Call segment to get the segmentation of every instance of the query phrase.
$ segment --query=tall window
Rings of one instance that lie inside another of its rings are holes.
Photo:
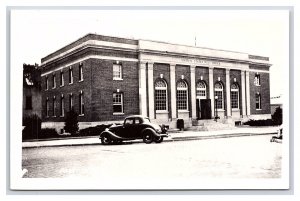
[[[196,90],[196,96],[199,98],[204,98],[205,100],[206,96],[206,84],[202,81],[201,81],[197,83]]]
[[[123,113],[123,94],[121,93],[113,93],[113,113]]]
[[[79,114],[82,115],[84,114],[84,104],[83,93],[84,92],[80,91],[79,98]]]
[[[83,66],[81,62],[79,65],[79,81],[83,81]]]
[[[223,87],[222,83],[218,82],[215,85],[215,96],[219,97],[218,98],[216,102],[216,109],[222,109],[224,108],[223,105],[224,104],[223,99]]]
[[[52,76],[52,88],[56,88],[56,75],[54,73]]]
[[[113,64],[113,79],[115,80],[122,79],[122,65],[120,64]]]
[[[45,82],[46,90],[50,89],[49,88],[49,83],[48,76],[45,77]]]
[[[56,98],[54,95],[53,100],[53,106],[52,104],[53,111],[53,115],[55,118],[56,114]]]
[[[46,103],[46,116],[49,117],[50,110],[49,107],[49,100],[47,96]]]
[[[70,94],[69,97],[69,110],[70,112],[73,108],[73,94]]]
[[[65,108],[64,103],[64,97],[62,93],[60,103],[60,116],[64,117],[62,116],[64,116],[64,106]]]
[[[60,86],[64,86],[64,74],[62,70],[60,73]]]
[[[256,86],[260,86],[260,75],[259,74],[255,74],[254,83]]]
[[[180,110],[188,110],[188,89],[187,85],[185,81],[182,80],[177,83],[177,109]]]
[[[69,84],[72,84],[73,82],[73,70],[70,66],[69,71]]]
[[[155,105],[156,111],[167,111],[167,85],[165,81],[163,80],[158,80],[155,84]]]
[[[239,107],[239,89],[237,84],[233,84],[231,87],[231,108],[234,109],[238,109]]]
[[[25,109],[27,110],[31,110],[32,108],[32,96],[26,96],[26,102]]]
[[[256,108],[257,110],[261,109],[261,95],[257,93],[256,96]]]

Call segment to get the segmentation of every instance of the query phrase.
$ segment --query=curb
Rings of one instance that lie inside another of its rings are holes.
[[[239,137],[255,136],[264,135],[269,135],[278,134],[275,132],[272,132],[268,133],[246,133],[226,134],[213,135],[203,136],[195,136],[175,137],[167,138],[162,142],[166,142],[185,141],[199,140],[214,139],[226,138]],[[40,145],[34,146],[22,146],[23,149],[37,148],[46,147],[53,147],[72,146],[80,146],[97,145],[101,145],[103,146],[100,141],[98,142],[92,143],[88,143],[70,144],[66,144],[48,145],[44,145],[38,146]],[[143,141],[139,140],[131,140],[133,141],[123,142],[122,145],[136,143],[143,143]]]

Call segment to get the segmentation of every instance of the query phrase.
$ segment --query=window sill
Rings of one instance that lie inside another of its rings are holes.
[[[113,113],[113,115],[124,115],[124,113]]]
[[[263,110],[261,109],[255,109],[258,111]]]
[[[60,87],[63,87],[65,85],[60,85]]]
[[[84,116],[84,114],[80,114],[77,116]]]
[[[223,109],[217,109],[218,112],[225,112],[225,110]]]
[[[64,117],[64,115],[62,115],[59,117]]]
[[[233,111],[240,111],[240,109],[235,108],[233,109],[231,110]]]
[[[254,85],[257,86],[262,86],[260,85]]]
[[[124,79],[122,78],[113,78],[113,80],[117,80],[122,81]]]
[[[83,80],[79,80],[78,82],[83,82],[85,80],[81,79]]]
[[[68,84],[70,85],[74,84],[72,83],[74,82],[70,83]]]
[[[178,110],[178,113],[189,113],[189,111],[187,110]]]
[[[156,113],[159,114],[168,114],[169,112],[165,110],[156,110]]]

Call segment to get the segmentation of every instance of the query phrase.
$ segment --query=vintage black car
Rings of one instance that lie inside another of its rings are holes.
[[[133,140],[138,139],[143,139],[143,143],[144,142],[148,144],[153,142],[159,143],[163,141],[164,137],[168,137],[167,130],[166,126],[161,126],[151,123],[148,117],[146,117],[138,115],[133,115],[135,116],[128,116],[124,121],[123,125],[112,125],[112,126],[101,133],[99,139],[100,139],[102,144],[106,145],[116,143],[120,143],[123,141]]]

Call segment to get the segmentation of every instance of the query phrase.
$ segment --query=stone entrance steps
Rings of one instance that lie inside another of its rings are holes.
[[[192,126],[193,124],[193,126],[186,129],[186,130],[193,131],[209,131],[222,130],[226,130],[233,129],[235,126],[233,124],[229,123],[222,123],[222,120],[218,119],[217,123],[215,120],[201,120],[193,121]]]

